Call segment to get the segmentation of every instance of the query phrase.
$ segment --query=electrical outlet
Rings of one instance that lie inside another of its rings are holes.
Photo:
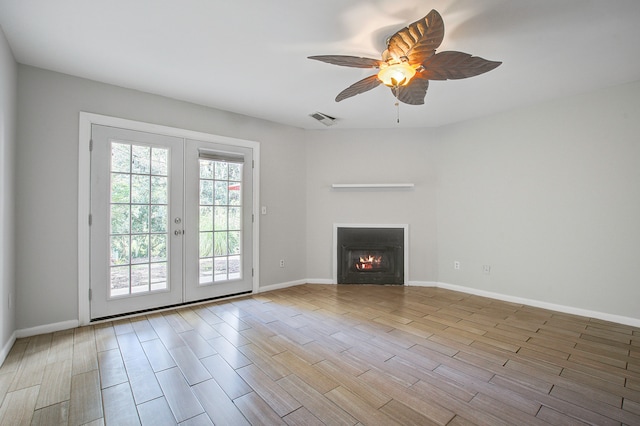
[[[459,261],[454,261],[454,269],[459,271],[461,266]]]
[[[285,267],[285,263],[284,259],[281,259],[279,263],[280,268],[284,268]]]
[[[483,272],[484,274],[488,275],[490,274],[491,266],[489,265],[483,265]]]

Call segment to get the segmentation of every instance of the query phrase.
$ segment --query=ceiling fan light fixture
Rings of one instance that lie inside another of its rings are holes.
[[[381,68],[377,75],[378,79],[385,85],[389,87],[394,87],[407,85],[411,79],[416,73],[416,69],[406,62],[402,62],[400,63],[394,64]]]
[[[309,56],[309,59],[317,60],[331,64],[357,68],[372,68],[380,70],[376,74],[370,75],[352,84],[337,95],[334,101],[338,102],[373,89],[382,84],[390,88],[397,101],[411,105],[423,105],[430,80],[441,80],[469,78],[492,70],[502,63],[498,61],[491,61],[462,52],[452,51],[436,52],[444,39],[444,23],[440,14],[434,9],[421,19],[398,31],[387,40],[387,49],[382,52],[381,60],[347,55],[323,55]]]

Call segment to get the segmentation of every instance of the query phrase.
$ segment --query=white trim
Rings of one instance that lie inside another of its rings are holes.
[[[2,366],[7,357],[15,342],[17,337],[15,331],[14,331],[0,352],[0,366]]]
[[[307,284],[318,285],[334,285],[338,284],[334,281],[330,279],[329,279],[310,278],[305,280]]]
[[[428,281],[409,281],[406,286],[439,288],[515,303],[552,310],[558,312],[567,313],[636,327],[640,327],[640,319],[621,316],[555,304],[480,290],[462,286],[444,283]],[[80,325],[76,319],[62,322],[25,329],[16,330],[0,352],[0,366],[4,361],[16,339],[26,337],[74,328]],[[254,294],[263,293],[305,284],[318,285],[336,285],[331,279],[311,278],[299,280],[280,283],[260,287]],[[238,295],[219,299],[199,302],[187,305],[198,305],[245,297],[247,295]],[[140,313],[122,317],[129,318],[149,314],[147,313]],[[176,306],[171,308],[161,309],[153,312],[161,312],[167,310],[175,310]],[[113,319],[102,321],[107,322]]]
[[[260,142],[227,137],[206,133],[143,122],[80,111],[79,116],[79,141],[78,145],[79,159],[78,190],[78,316],[77,324],[82,325],[90,324],[90,303],[88,297],[90,286],[90,230],[88,222],[90,211],[90,161],[89,142],[91,138],[91,128],[92,124],[116,127],[164,135],[244,147],[252,149],[254,162],[253,179],[253,274],[252,286],[254,294],[259,291],[259,247],[260,163]]]
[[[255,295],[259,290],[260,262],[260,247],[259,243],[260,233],[260,211],[260,166],[260,144],[257,142],[253,142],[253,159],[254,161],[252,165],[253,169],[253,213],[252,211],[253,219],[253,287],[252,291]]]
[[[258,142],[212,134],[156,124],[109,116],[80,111],[80,120],[86,120],[89,124],[89,136],[91,124],[97,124],[107,126],[118,127],[130,130],[135,130],[144,132],[189,139],[193,139],[210,142],[253,148],[260,145]]]
[[[407,286],[422,287],[438,287],[438,283],[437,282],[427,281],[411,281],[406,284]]]
[[[409,282],[409,224],[367,224],[359,223],[355,224],[349,223],[333,223],[332,258],[332,283],[337,283],[337,232],[338,228],[400,228],[404,230],[404,286]]]
[[[90,286],[90,228],[89,224],[90,206],[90,151],[89,147],[91,138],[91,125],[94,121],[86,113],[80,112],[79,123],[78,166],[78,270],[78,322],[81,324],[88,324],[90,317],[90,304],[88,299]]]
[[[10,350],[16,338],[22,338],[76,328],[82,325],[76,320],[69,320],[67,321],[39,326],[26,329],[17,330],[12,337],[11,345],[7,344]],[[104,323],[112,321],[133,318],[148,315],[151,313],[159,313],[169,311],[173,311],[182,307],[190,307],[230,300],[244,297],[248,294],[241,294],[239,295],[228,296],[209,300],[199,301],[187,303],[182,306],[175,306],[155,309],[150,312],[142,312],[119,316],[116,318],[112,318],[96,321],[91,323],[92,325]],[[0,358],[0,366],[4,360]]]
[[[78,320],[70,320],[66,321],[55,323],[38,326],[24,329],[17,330],[15,334],[17,338],[23,338],[65,330],[76,328],[80,325]]]
[[[563,305],[555,304],[532,299],[506,295],[462,286],[432,281],[409,281],[404,285],[417,287],[440,288],[494,299],[519,304],[570,314],[612,322],[636,327],[640,327],[640,318],[635,318],[622,316]],[[335,285],[337,281],[333,280],[318,278],[307,278],[307,279],[261,287],[260,292],[265,292],[303,284],[312,284]]]
[[[304,280],[299,280],[293,281],[274,284],[269,285],[260,287],[258,293],[262,293],[285,288],[306,284],[307,280],[302,279]]]
[[[640,327],[640,318],[634,318],[579,308],[551,303],[537,300],[513,296],[456,285],[438,282],[436,286],[439,288],[471,294],[479,296],[491,298],[503,301],[531,306],[550,310],[565,313],[586,317],[603,320],[636,327]]]

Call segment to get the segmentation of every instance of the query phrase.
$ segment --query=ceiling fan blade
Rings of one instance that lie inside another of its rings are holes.
[[[422,63],[425,70],[421,73],[430,80],[464,79],[475,76],[493,70],[503,62],[491,61],[466,53],[453,51],[447,51],[435,54]]]
[[[395,97],[401,102],[412,105],[420,105],[424,104],[424,101],[429,84],[429,80],[425,78],[420,74],[416,74],[406,86],[392,87],[391,89]]]
[[[423,18],[411,24],[407,27],[397,32],[389,39],[387,49],[389,55],[397,60],[404,56],[408,58],[410,64],[416,64],[421,63],[434,54],[436,49],[440,46],[444,37],[444,23],[442,17],[436,10],[433,10]]]
[[[308,59],[312,59],[336,65],[343,66],[361,68],[378,68],[382,62],[380,60],[368,58],[351,56],[343,55],[319,55],[317,56],[309,56]]]
[[[372,89],[376,87],[381,84],[381,82],[376,75],[372,75],[355,83],[339,93],[335,99],[336,102],[339,102],[350,97],[363,93]]]

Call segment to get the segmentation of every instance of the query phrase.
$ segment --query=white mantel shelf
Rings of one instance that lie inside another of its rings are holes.
[[[331,188],[350,188],[354,189],[361,188],[412,188],[415,186],[414,183],[348,183],[340,184],[334,183]]]

